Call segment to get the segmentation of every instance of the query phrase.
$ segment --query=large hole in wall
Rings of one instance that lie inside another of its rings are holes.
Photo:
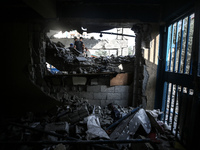
[[[98,33],[90,33],[84,32],[81,34],[75,30],[68,32],[56,31],[50,30],[47,34],[48,39],[46,45],[46,65],[50,75],[69,76],[73,77],[72,81],[74,85],[96,85],[101,84],[109,86],[118,85],[130,85],[130,78],[132,78],[133,70],[133,65],[135,58],[135,37],[134,33],[131,29],[127,28],[115,28],[110,30],[109,30]],[[115,80],[111,78],[116,77]],[[80,44],[81,42],[81,46],[76,44]]]
[[[43,44],[43,50],[39,49],[40,53],[40,60],[44,60],[42,65],[45,65],[44,73],[40,82],[38,79],[35,83],[40,86],[41,90],[50,96],[57,100],[61,101],[68,98],[73,96],[77,96],[81,98],[86,99],[92,104],[104,106],[110,103],[114,103],[118,104],[122,106],[129,106],[132,99],[132,92],[134,64],[135,57],[133,52],[133,48],[134,44],[128,47],[128,39],[125,37],[117,35],[109,35],[111,36],[115,36],[110,39],[101,39],[98,34],[99,39],[95,39],[94,34],[90,35],[75,35],[68,38],[53,38],[55,34],[49,36],[47,32]],[[112,46],[119,49],[118,51],[122,52],[121,54],[101,55],[94,57],[86,57],[82,54],[73,49],[74,50],[69,50],[69,45],[74,42],[74,36],[83,37],[83,42],[89,49],[91,52],[96,45],[97,50],[103,52],[113,50]],[[130,55],[121,55],[123,52],[122,47],[132,52]],[[135,43],[134,37],[131,37],[132,42]],[[123,42],[125,42],[126,47],[123,47]],[[34,74],[38,77],[38,72]],[[102,36],[106,36],[105,32]],[[98,44],[100,45],[98,48]]]
[[[77,30],[61,32],[61,31],[50,30],[47,34],[50,41],[47,45],[47,49],[46,54],[47,67],[52,74],[82,74],[101,73],[105,72],[109,73],[114,72],[132,72],[125,69],[123,69],[123,65],[133,61],[135,52],[135,37],[134,33],[131,29],[127,28],[116,28],[109,30],[98,33],[87,33],[83,28],[84,32],[81,34],[76,31]],[[79,44],[82,37],[81,44]]]

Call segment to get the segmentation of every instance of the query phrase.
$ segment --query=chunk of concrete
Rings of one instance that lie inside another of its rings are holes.
[[[69,133],[69,126],[68,122],[52,122],[54,123],[47,124],[45,127],[45,131],[64,131],[68,133]]]

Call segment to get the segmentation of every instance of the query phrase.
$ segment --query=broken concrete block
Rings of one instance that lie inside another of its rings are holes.
[[[64,131],[68,133],[69,133],[69,126],[68,122],[52,122],[54,123],[47,124],[45,127],[45,131]]]
[[[80,62],[86,61],[88,60],[84,57],[76,57],[76,60]]]

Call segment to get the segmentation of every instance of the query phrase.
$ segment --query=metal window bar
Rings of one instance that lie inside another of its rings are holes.
[[[175,72],[176,64],[176,57],[177,53],[178,41],[178,32],[179,26],[179,22],[177,22],[176,25],[176,31],[175,44],[174,58],[173,67],[173,72]]]
[[[164,101],[165,99],[164,104],[164,118],[163,119],[165,123],[166,117],[167,106],[168,98],[168,93],[169,89],[168,91],[169,85],[169,84],[170,83],[166,82],[164,84],[163,97]]]
[[[188,56],[189,42],[190,38],[193,38],[193,33],[190,33],[191,27],[191,17],[193,14],[186,17],[188,18],[183,18],[175,23],[168,26],[167,44],[166,55],[166,62],[165,71],[174,72],[192,75],[192,56]],[[162,106],[164,110],[164,116],[163,121],[168,123],[167,124],[171,126],[171,132],[175,133],[176,138],[180,132],[178,128],[179,126],[179,119],[180,115],[178,113],[179,110],[178,93],[179,90],[181,95],[185,92],[184,87],[173,83],[167,82],[164,83],[163,98],[164,102]],[[187,95],[189,98],[190,93],[190,89],[186,87],[187,91]],[[175,42],[175,49],[173,53],[173,46]],[[189,73],[187,73],[187,67],[189,67]],[[183,67],[183,69],[181,72],[181,67]],[[192,51],[190,48],[191,54],[192,55]],[[186,28],[185,26],[185,22],[187,26]],[[179,51],[179,54],[177,54],[177,51]],[[182,62],[182,57],[183,59],[183,65]],[[180,28],[181,26],[181,30],[179,30]],[[189,63],[188,65],[188,61],[189,59]],[[177,47],[180,46],[180,48]]]
[[[170,53],[169,66],[169,72],[171,69],[171,64],[172,54],[173,40],[174,29],[174,25],[172,25],[172,31],[171,38],[170,49]]]
[[[191,55],[190,64],[189,75],[192,75],[192,66],[193,62],[192,64],[193,60],[193,40],[192,43],[192,50]]]
[[[184,27],[184,19],[182,19],[181,32],[181,38],[180,47],[179,60],[178,69],[178,73],[180,73],[181,63],[182,49],[183,45],[183,41]]]
[[[193,42],[194,42],[193,38],[194,32],[194,24],[193,25],[193,29],[192,27],[193,30],[191,32],[190,38],[192,38],[192,43],[191,50],[192,48],[191,52],[191,56],[190,63],[189,75],[192,75],[192,71],[193,57],[193,51],[194,47],[193,49],[194,45]],[[195,14],[191,14],[193,15],[190,15],[190,17],[194,16],[195,18]],[[194,20],[190,21],[192,22],[193,21],[194,22]]]
[[[178,92],[178,85],[176,85],[176,86],[175,90],[176,88],[175,92],[175,96],[173,105],[173,109],[172,122],[171,131],[175,130],[174,129],[174,125],[175,119],[174,121],[175,117],[176,113],[175,115],[176,109],[177,98]]]
[[[184,65],[183,70],[183,74],[185,74],[186,70],[187,63],[187,59],[188,45],[189,37],[190,23],[190,18],[192,17],[188,16],[187,29],[186,42],[185,52]]]
[[[169,53],[170,48],[171,50],[170,44],[171,38],[172,26],[171,24],[168,28],[168,32],[167,41],[167,46],[166,59],[166,64],[165,71],[169,71],[169,61],[170,63],[169,56],[170,58]]]
[[[173,25],[172,32],[171,43],[171,47],[170,51],[171,49],[170,56],[170,66],[169,71],[172,72],[173,72],[173,64],[174,66],[173,60],[173,56],[174,52],[173,54],[174,46],[174,36],[176,33],[176,23],[174,23]]]
[[[168,118],[167,123],[168,125],[172,122],[170,122],[171,110],[171,105],[173,93],[173,84],[171,84],[171,89],[169,103],[169,104],[168,108],[169,106],[168,111]]]

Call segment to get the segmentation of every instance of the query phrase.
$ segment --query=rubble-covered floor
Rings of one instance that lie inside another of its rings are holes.
[[[122,107],[119,105],[110,104],[103,108],[88,103],[86,99],[80,98],[76,96],[70,96],[69,94],[68,99],[63,99],[62,105],[56,106],[46,112],[38,114],[31,112],[27,112],[24,116],[8,119],[6,123],[4,121],[5,126],[0,130],[0,149],[5,150],[9,149],[16,150],[66,150],[84,149],[86,150],[95,149],[121,149],[126,150],[130,149],[165,150],[172,150],[180,146],[168,129],[168,127],[156,118],[162,113],[158,110],[145,110],[140,106],[136,108],[130,107]]]

